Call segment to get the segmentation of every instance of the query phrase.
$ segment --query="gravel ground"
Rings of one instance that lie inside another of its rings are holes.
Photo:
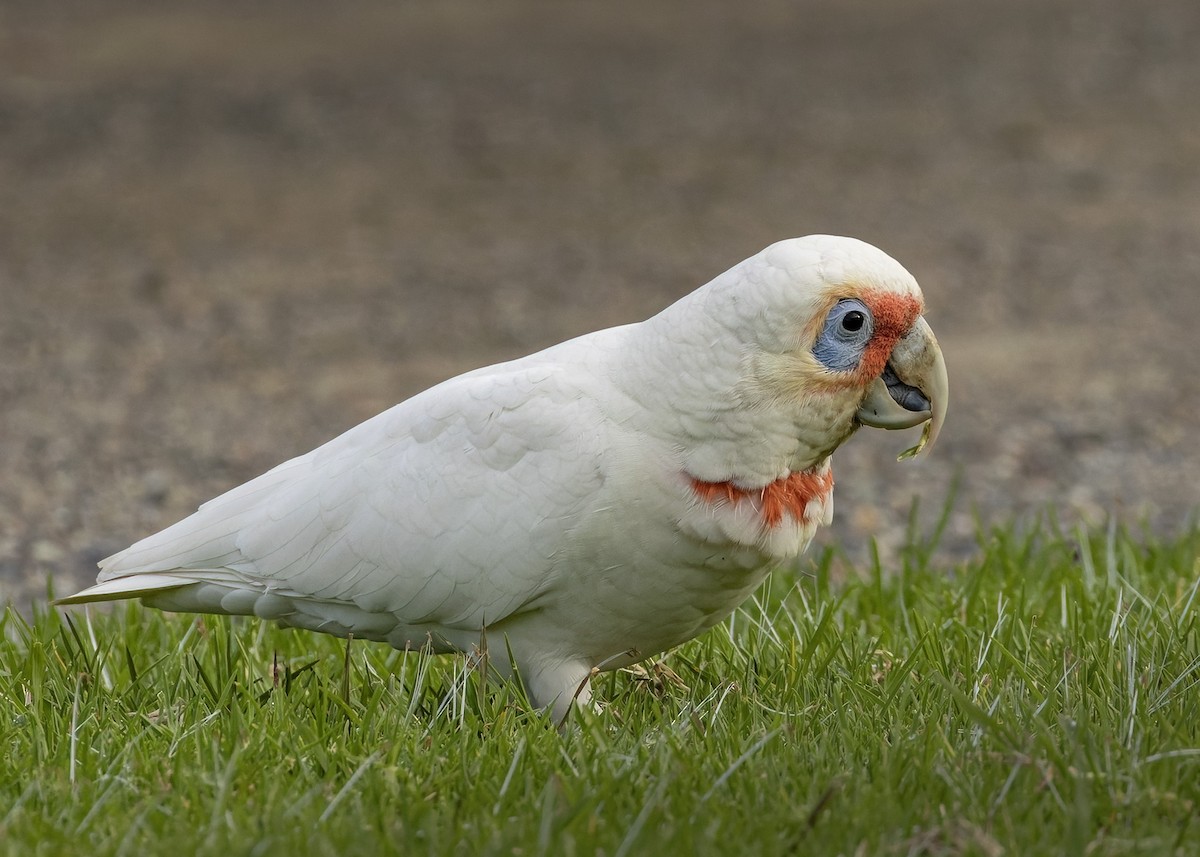
[[[1118,519],[1166,532],[1184,525],[1200,503],[1193,425],[1200,407],[1200,60],[1200,3],[1022,0],[740,3],[576,4],[442,0],[436,3],[4,3],[0,21],[0,595],[22,603],[90,580],[97,559],[188,513],[199,503],[453,373],[530,351],[590,329],[642,318],[773,240],[817,231],[857,235],[894,254],[920,279],[951,371],[953,402],[942,440],[928,461],[894,462],[911,438],[864,431],[837,455],[839,521],[822,539],[859,555],[872,535],[894,550],[914,495],[936,509],[957,478],[959,489],[943,551],[947,561],[969,549],[974,525],[1030,518],[1051,503],[1065,522]]]

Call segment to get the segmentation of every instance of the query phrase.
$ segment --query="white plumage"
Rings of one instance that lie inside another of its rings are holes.
[[[205,504],[195,514],[101,562],[100,583],[64,603],[136,597],[162,609],[254,615],[296,627],[439,651],[470,651],[486,629],[491,661],[506,670],[510,651],[533,700],[564,716],[592,670],[624,666],[698,635],[733,611],[773,566],[798,554],[832,512],[828,455],[863,422],[893,429],[929,420],[925,434],[936,434],[946,409],[945,369],[934,339],[920,316],[920,293],[909,273],[883,253],[854,239],[814,236],[776,243],[645,322],[594,332],[524,358],[466,373],[422,392],[327,443]],[[868,337],[853,328],[855,310],[867,314]]]

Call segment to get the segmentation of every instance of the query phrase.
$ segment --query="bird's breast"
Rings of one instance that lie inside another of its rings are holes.
[[[759,487],[744,487],[734,481],[710,482],[683,474],[691,501],[680,521],[681,530],[712,543],[728,542],[745,547],[757,547],[771,560],[778,561],[793,558],[805,548],[819,526],[829,522],[832,512],[833,475],[827,463],[817,469],[792,473]]]
[[[830,469],[819,472],[802,472],[792,473],[757,489],[741,488],[731,481],[707,482],[694,478],[690,479],[692,490],[705,502],[711,504],[747,504],[759,517],[763,527],[768,529],[780,526],[786,518],[803,521],[810,514],[809,509],[823,505],[832,493],[833,479]]]

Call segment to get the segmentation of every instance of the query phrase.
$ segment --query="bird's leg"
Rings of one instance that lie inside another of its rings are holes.
[[[589,682],[594,672],[590,664],[578,660],[546,664],[537,670],[520,673],[531,702],[538,708],[549,708],[554,722],[561,728],[568,718],[572,705],[590,706],[592,696]]]
[[[553,716],[560,729],[564,727],[572,706],[589,708],[598,714],[603,708],[592,699],[591,680],[605,669],[610,669],[612,664],[627,658],[636,658],[641,657],[635,648],[617,653],[595,665],[572,662],[559,665],[552,671],[556,681],[561,682],[573,679],[573,684],[565,686],[571,691],[565,694],[561,689],[554,698],[553,707]],[[531,687],[531,694],[536,694]]]
[[[571,700],[572,705],[590,707],[597,712],[601,709],[598,704],[594,702],[591,689],[591,681],[601,670],[597,667],[592,667],[584,678],[579,681]],[[558,722],[560,728],[565,727],[566,717],[569,709]]]

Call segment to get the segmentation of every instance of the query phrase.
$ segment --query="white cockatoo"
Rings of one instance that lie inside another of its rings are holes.
[[[506,673],[516,667],[532,701],[562,720],[573,703],[589,700],[588,679],[597,671],[627,666],[700,635],[733,612],[773,568],[797,556],[832,513],[831,455],[861,424],[895,430],[926,423],[917,451],[937,436],[947,410],[948,375],[913,276],[875,247],[847,237],[812,236],[777,242],[645,321],[590,333],[520,359],[479,369],[445,381],[201,506],[195,514],[102,561],[97,585],[61,601],[70,604],[136,597],[163,610],[252,615],[309,630],[440,652],[468,652],[491,640],[490,662]]]

